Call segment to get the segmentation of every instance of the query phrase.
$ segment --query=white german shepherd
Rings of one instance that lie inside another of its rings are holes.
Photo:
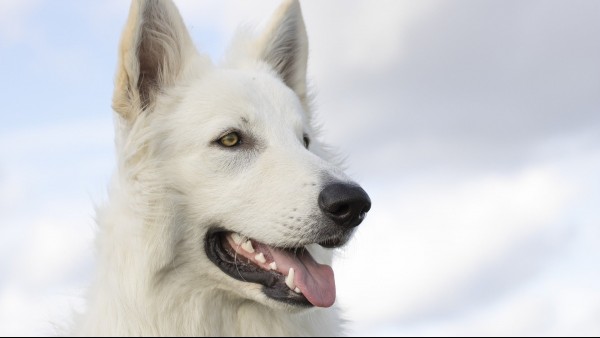
[[[122,38],[114,98],[118,171],[110,190],[110,202],[98,211],[98,244],[99,264],[95,282],[90,292],[87,309],[73,329],[74,335],[166,335],[261,335],[294,336],[342,334],[340,320],[333,306],[336,297],[334,277],[331,267],[332,249],[344,245],[370,208],[370,200],[364,190],[347,178],[330,159],[319,142],[312,126],[306,80],[308,44],[299,2],[292,0],[282,4],[260,37],[237,37],[226,62],[218,67],[196,51],[177,9],[170,0],[134,0]]]

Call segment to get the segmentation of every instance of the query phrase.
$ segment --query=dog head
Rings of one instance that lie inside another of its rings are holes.
[[[308,43],[300,8],[298,1],[288,1],[282,4],[263,33],[256,38],[239,38],[232,48],[229,59],[222,66],[215,66],[195,49],[177,10],[170,1],[133,1],[122,41],[113,104],[116,113],[120,171],[138,191],[141,204],[154,227],[167,227],[166,238],[160,239],[169,254],[168,266],[177,266],[177,278],[184,279],[187,286],[225,290],[244,299],[252,299],[272,307],[293,309],[331,306],[335,299],[335,285],[331,268],[331,249],[345,244],[370,209],[370,199],[362,188],[345,176],[320,144],[311,122],[306,81]],[[163,279],[175,270],[163,265],[160,269]]]

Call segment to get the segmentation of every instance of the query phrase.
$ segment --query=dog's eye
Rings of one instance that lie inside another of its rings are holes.
[[[308,149],[310,144],[310,140],[308,136],[306,135],[304,135],[303,140],[304,145],[306,149]]]
[[[221,137],[218,141],[222,146],[229,147],[233,147],[239,144],[240,142],[240,137],[238,133],[236,132],[231,132]]]

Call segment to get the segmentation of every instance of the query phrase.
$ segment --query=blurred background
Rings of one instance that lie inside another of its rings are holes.
[[[342,250],[335,266],[339,305],[344,308],[353,335],[600,335],[600,2],[575,0],[415,1],[302,1],[311,49],[309,71],[317,96],[317,117],[324,127],[323,138],[347,156],[348,171],[372,195],[373,208],[351,245]],[[68,321],[71,310],[84,307],[83,295],[94,269],[94,204],[106,201],[106,188],[114,167],[111,99],[119,36],[128,11],[128,1],[0,0],[0,335],[48,335]],[[280,1],[180,1],[176,1],[199,49],[219,60],[239,23],[264,23]]]

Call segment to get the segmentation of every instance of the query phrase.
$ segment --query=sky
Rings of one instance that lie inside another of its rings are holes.
[[[323,130],[321,137],[347,157],[348,172],[370,193],[374,206],[350,245],[342,249],[334,265],[339,304],[345,311],[351,335],[600,335],[600,76],[600,2],[591,0],[388,1],[345,0],[301,1],[310,42],[309,79],[317,94],[316,113]],[[49,335],[67,322],[72,309],[84,308],[84,294],[94,268],[94,205],[106,200],[106,187],[115,167],[111,104],[118,40],[129,8],[126,1],[4,0],[0,2],[0,264],[0,335]],[[279,1],[180,1],[176,1],[198,49],[218,61],[239,24],[264,23]]]

